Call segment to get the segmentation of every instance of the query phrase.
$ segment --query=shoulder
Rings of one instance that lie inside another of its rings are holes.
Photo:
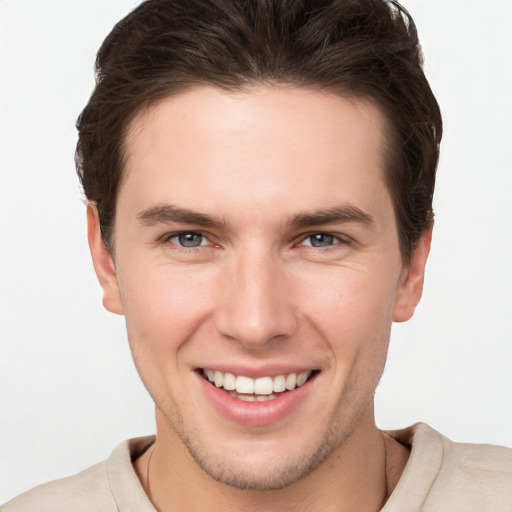
[[[153,441],[154,437],[147,437],[129,440],[122,443],[115,449],[107,460],[91,467],[75,475],[43,484],[20,495],[0,507],[1,512],[92,512],[111,512],[125,510],[124,503],[138,504],[141,512],[147,510],[154,511],[141,486],[132,465],[132,460],[142,453]]]
[[[107,466],[106,461],[89,468],[84,471],[73,476],[46,483],[20,495],[2,506],[2,512],[22,512],[58,512],[66,510],[82,511],[89,510],[94,503],[94,510],[108,512],[117,510],[109,488],[107,473]]]
[[[496,512],[512,512],[512,449],[491,445],[455,443],[427,425],[419,423],[407,429],[390,433],[395,439],[411,447],[411,455],[396,490],[401,497],[414,496],[418,509],[426,512],[435,511],[465,512],[489,510]]]
[[[512,511],[512,449],[500,446],[478,444],[454,443],[442,435],[444,459],[434,490],[439,493],[454,491],[465,498],[454,496],[456,504],[464,500],[471,504],[475,510]]]

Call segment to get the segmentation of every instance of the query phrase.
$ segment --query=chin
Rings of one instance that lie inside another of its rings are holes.
[[[249,447],[244,441],[244,447],[239,450],[235,445],[231,444],[229,450],[221,451],[207,447],[201,434],[183,435],[183,432],[176,432],[188,452],[198,466],[214,480],[225,485],[242,490],[267,491],[282,489],[291,485],[306,477],[323,463],[340,446],[350,433],[343,434],[339,429],[330,428],[319,441],[313,444],[307,439],[308,446],[298,446],[294,448],[292,444],[274,443],[266,444],[256,439]]]
[[[269,460],[248,461],[242,458],[232,459],[224,458],[220,460],[216,456],[215,460],[200,453],[193,452],[193,448],[188,448],[194,460],[203,471],[216,481],[225,485],[242,490],[265,491],[282,489],[291,485],[305,477],[320,465],[327,456],[327,453],[316,452],[307,457],[295,457],[289,456],[269,463]]]

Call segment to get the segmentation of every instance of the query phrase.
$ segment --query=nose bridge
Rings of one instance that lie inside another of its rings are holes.
[[[243,253],[238,255],[231,263],[225,277],[229,281],[223,303],[218,312],[218,327],[222,335],[232,338],[249,347],[257,347],[277,338],[289,337],[296,328],[297,317],[291,299],[283,262],[269,250],[264,250],[253,248],[247,248]]]

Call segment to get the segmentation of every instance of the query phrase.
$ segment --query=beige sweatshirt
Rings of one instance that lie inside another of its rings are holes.
[[[420,423],[408,428],[387,433],[405,445],[411,446],[411,454],[400,481],[381,512],[512,512],[512,449],[497,446],[454,443],[426,425]],[[107,460],[76,475],[39,486],[17,497],[0,508],[4,512],[155,512],[138,479],[131,462],[146,450],[154,441],[154,436],[125,441],[116,448]]]

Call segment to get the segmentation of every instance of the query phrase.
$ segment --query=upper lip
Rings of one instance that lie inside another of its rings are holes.
[[[318,369],[312,366],[300,365],[295,365],[269,364],[259,367],[251,367],[243,365],[232,365],[208,363],[203,366],[196,367],[197,371],[208,370],[217,370],[223,373],[230,373],[236,376],[246,376],[254,379],[267,376],[274,377],[280,375],[288,375],[292,373],[298,374],[307,371],[314,371]]]

